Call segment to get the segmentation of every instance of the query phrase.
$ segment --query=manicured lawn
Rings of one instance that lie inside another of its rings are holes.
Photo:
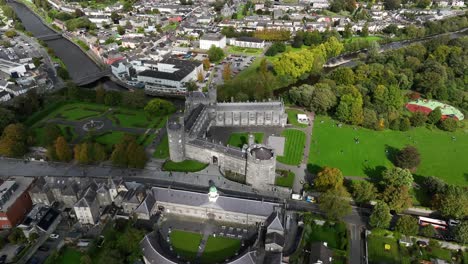
[[[286,171],[287,175],[286,177],[282,176],[278,176],[275,181],[275,185],[283,187],[292,188],[294,183],[295,174],[292,172],[287,172]]]
[[[263,51],[263,49],[255,48],[246,48],[234,46],[228,46],[228,50],[227,48],[228,53],[238,54],[257,55],[261,55]]]
[[[346,249],[347,231],[346,227],[344,223],[338,223],[334,224],[326,222],[323,226],[315,224],[307,225],[305,230],[304,237],[309,243],[316,242],[327,242],[329,247],[334,249],[341,250],[346,250]]]
[[[99,143],[108,146],[112,146],[120,141],[124,136],[127,133],[119,131],[115,131],[113,132],[104,134],[96,137],[95,140]]]
[[[55,117],[57,117],[69,120],[81,120],[87,118],[98,116],[103,113],[101,111],[97,111],[97,109],[86,108],[82,108],[78,107],[79,108],[75,108],[67,110],[66,110]]]
[[[226,259],[230,257],[235,255],[235,254],[239,249],[241,245],[241,241],[240,240],[222,237],[217,237],[209,236],[205,249],[201,258],[201,263],[222,263]]]
[[[389,167],[393,166],[391,162],[387,156],[396,149],[400,149],[406,145],[415,145],[421,154],[421,163],[415,174],[423,176],[436,176],[451,184],[468,185],[468,180],[466,176],[466,164],[460,161],[460,157],[466,156],[468,147],[468,133],[460,129],[456,132],[446,132],[435,129],[432,131],[423,127],[412,129],[406,132],[388,130],[382,131],[375,131],[358,127],[348,126],[336,127],[339,122],[326,117],[320,116],[315,119],[309,159],[310,167],[327,166],[339,168],[347,176],[354,176],[375,175],[375,168],[379,166]],[[355,144],[355,138],[359,138],[359,143]],[[452,136],[457,139],[452,141]]]
[[[297,119],[297,115],[300,114],[306,114],[302,111],[297,109],[287,109],[286,112],[288,115],[288,123],[293,125],[294,126],[298,127],[303,128],[307,127],[307,124],[303,124],[298,122]]]
[[[173,30],[177,29],[178,23],[171,23],[169,24],[162,28],[162,29],[164,32],[167,31]]]
[[[381,37],[377,36],[369,36],[365,37],[355,36],[345,40],[345,42],[353,42],[359,40],[374,41],[378,41],[382,39]]]
[[[153,153],[153,157],[159,159],[165,159],[169,157],[169,153],[168,138],[169,137],[165,136],[156,148],[155,152]]]
[[[137,127],[144,128],[148,127],[149,123],[151,119],[147,117],[146,113],[142,111],[123,111],[119,113],[114,115],[119,121],[119,126],[124,127]]]
[[[57,262],[57,264],[80,264],[80,259],[82,255],[82,253],[77,250],[70,248],[66,248],[60,256]]]
[[[285,137],[285,143],[284,156],[278,156],[277,159],[279,162],[290,165],[298,165],[302,162],[304,148],[306,139],[306,136],[304,132],[299,130],[293,129],[287,129],[282,132],[282,136]]]
[[[245,144],[248,144],[248,133],[232,133],[229,138],[228,143],[231,146],[237,147],[241,147]],[[264,134],[262,133],[255,133],[254,131],[255,143],[262,143]]]
[[[400,255],[399,251],[398,244],[395,238],[389,237],[385,237],[371,234],[368,238],[368,253],[369,263],[400,263]],[[386,244],[390,246],[389,250],[384,249]]]
[[[163,170],[166,171],[190,172],[196,172],[202,170],[208,166],[208,164],[203,163],[193,160],[185,160],[181,162],[175,162],[168,160],[163,165]]]
[[[191,261],[195,259],[198,251],[198,248],[202,239],[202,235],[197,233],[188,232],[176,230],[173,230],[170,235],[171,243],[174,251],[187,261]]]

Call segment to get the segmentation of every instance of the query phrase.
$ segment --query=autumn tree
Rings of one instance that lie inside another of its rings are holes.
[[[90,163],[89,150],[89,145],[86,141],[85,143],[75,145],[74,150],[74,157],[79,163],[86,164]]]
[[[202,70],[197,70],[197,78],[198,82],[201,82],[199,83],[203,82],[204,78],[204,75]]]
[[[139,145],[136,141],[135,137],[129,135],[125,135],[120,142],[115,145],[111,156],[111,160],[114,165],[123,167],[138,168],[144,168],[147,161],[146,153],[144,147]]]
[[[57,124],[51,123],[46,123],[46,124],[44,127],[43,143],[45,146],[49,146],[54,144],[58,137],[63,136],[60,128]]]
[[[211,66],[210,61],[209,59],[205,59],[201,62],[203,63],[203,67],[205,71],[208,71],[210,67]]]
[[[369,223],[372,227],[377,228],[388,228],[390,224],[392,217],[390,213],[390,209],[386,203],[381,201],[378,201],[375,205],[373,209],[372,213],[369,219]]]
[[[231,78],[232,71],[231,68],[231,64],[229,63],[228,63],[224,64],[222,75],[224,80],[225,81],[229,81]]]
[[[350,213],[352,209],[348,199],[349,194],[343,186],[339,187],[330,189],[329,190],[321,194],[319,198],[319,207],[321,211],[325,212],[328,219],[333,220],[339,220]]]
[[[416,147],[412,146],[407,146],[400,150],[399,150],[395,157],[395,165],[399,167],[407,169],[414,170],[419,166],[421,160],[420,159],[420,155]]]
[[[24,155],[28,150],[27,143],[27,136],[25,127],[21,124],[11,124],[6,127],[5,128],[0,139],[0,155],[11,157],[20,157]]]
[[[67,162],[71,160],[72,158],[72,152],[67,142],[63,136],[59,136],[56,141],[55,144],[55,150],[56,156],[58,160]]]
[[[397,220],[396,227],[395,229],[400,233],[409,236],[413,236],[418,234],[419,228],[418,222],[417,219],[412,216],[408,215],[403,215]]]
[[[328,167],[324,167],[317,175],[317,176],[314,181],[314,185],[317,189],[321,191],[325,191],[331,189],[336,189],[342,186],[344,178],[342,173],[339,169],[335,168]]]

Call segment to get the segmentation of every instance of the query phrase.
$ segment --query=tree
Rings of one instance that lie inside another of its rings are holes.
[[[145,106],[147,102],[147,98],[145,93],[144,90],[135,90],[132,92],[125,93],[125,96],[122,97],[122,104],[127,107],[137,109],[143,109]]]
[[[28,148],[26,143],[27,139],[26,131],[25,127],[21,124],[9,124],[4,130],[0,139],[0,155],[11,157],[21,157],[27,152]]]
[[[203,67],[205,71],[208,71],[211,65],[211,64],[209,59],[205,59],[201,62],[203,63]]]
[[[16,228],[11,229],[9,236],[8,234],[8,239],[10,243],[16,244],[25,243],[27,240],[25,236],[24,235],[23,231],[19,228],[15,227]]]
[[[411,122],[412,126],[417,127],[423,126],[425,123],[427,119],[427,117],[425,113],[418,111],[417,111],[413,113],[411,117]]]
[[[409,236],[413,236],[418,234],[419,228],[418,222],[417,219],[412,216],[408,215],[403,215],[397,220],[396,227],[395,229],[400,233]]]
[[[39,237],[38,233],[37,232],[33,232],[29,234],[29,239],[30,243],[34,243]]]
[[[349,92],[341,96],[340,102],[337,108],[336,113],[337,118],[341,121],[355,125],[360,125],[363,121],[363,102],[361,93],[353,86],[350,86]]]
[[[465,244],[467,244],[468,242],[468,221],[463,221],[456,227],[455,232],[455,240],[460,243]]]
[[[353,181],[352,184],[352,191],[353,197],[356,202],[360,204],[368,203],[376,198],[377,190],[375,186],[371,183],[367,181]]]
[[[85,254],[81,256],[80,260],[80,264],[92,264],[92,260],[90,256],[87,254]]]
[[[462,187],[458,186],[448,185],[443,193],[434,195],[434,201],[433,201],[435,209],[437,209],[443,217],[450,218],[458,219],[462,219],[468,216],[468,192]]]
[[[161,116],[166,115],[172,113],[175,109],[174,105],[170,102],[162,99],[156,98],[148,102],[144,109],[150,116]]]
[[[144,168],[146,163],[147,159],[146,153],[144,147],[137,144],[135,137],[128,135],[126,135],[119,143],[115,145],[114,150],[111,156],[112,163],[117,166],[136,168]]]
[[[82,17],[86,15],[82,10],[77,8],[76,10],[75,8],[74,15],[76,17]]]
[[[123,36],[125,33],[125,28],[123,26],[119,25],[117,27],[117,31],[119,35]]]
[[[0,107],[0,117],[1,115],[0,122],[0,132],[2,132],[6,126],[14,122],[15,120],[15,116],[14,112],[6,108],[2,107]]]
[[[217,62],[223,59],[225,55],[223,50],[220,48],[213,45],[212,45],[208,51],[208,55],[210,62]]]
[[[439,128],[446,131],[455,132],[458,127],[458,122],[456,119],[452,118],[449,117],[444,120],[441,120],[439,123]]]
[[[398,9],[401,5],[401,0],[384,0],[384,6],[386,10],[393,10]]]
[[[89,156],[89,143],[85,142],[85,143],[75,145],[74,150],[74,157],[79,163],[86,164],[90,163],[91,160]]]
[[[390,224],[392,217],[390,213],[390,210],[388,206],[385,202],[379,201],[375,204],[375,205],[369,219],[369,223],[372,227],[377,228],[388,228]]]
[[[9,30],[5,32],[4,35],[9,38],[13,38],[17,36],[17,32],[14,30]]]
[[[421,230],[420,234],[425,237],[431,238],[435,235],[436,231],[434,227],[435,226],[429,225],[422,227]]]
[[[328,167],[324,167],[317,175],[317,176],[314,181],[314,185],[317,189],[321,191],[325,191],[331,189],[335,189],[340,188],[343,184],[343,182],[344,178],[342,173],[339,169],[335,168]]]
[[[345,26],[343,33],[343,37],[347,39],[347,38],[351,38],[353,36],[352,27],[351,23],[347,23]]]
[[[334,220],[338,220],[345,216],[351,212],[351,207],[347,198],[349,194],[342,185],[341,187],[335,189],[331,189],[321,194],[319,201],[319,207],[321,211],[325,212],[328,219]]]
[[[71,160],[72,158],[72,152],[68,144],[63,136],[59,136],[61,137],[58,137],[55,143],[55,152],[58,160],[67,162]]]
[[[104,98],[104,104],[110,106],[117,106],[121,104],[122,100],[122,95],[120,92],[116,91],[106,91]]]
[[[363,27],[360,33],[361,36],[364,37],[368,37],[369,35],[369,29],[368,25],[369,26],[367,22],[366,22]]]
[[[121,19],[119,18],[121,18],[119,14],[114,11],[112,13],[111,11],[111,16],[110,16],[113,21],[117,21]]]
[[[105,103],[104,102],[104,99],[106,95],[106,91],[105,90],[102,86],[103,85],[99,85],[96,89],[96,93],[95,98],[96,103],[101,104]]]
[[[54,144],[56,140],[59,136],[63,136],[60,128],[57,124],[51,123],[46,123],[44,130],[43,142],[45,146],[49,146]]]
[[[399,127],[400,131],[408,131],[410,128],[410,120],[407,118],[405,117],[400,120],[400,124]]]
[[[231,64],[229,63],[228,63],[224,64],[222,75],[224,80],[225,81],[229,81],[231,78],[232,71],[231,70]]]
[[[395,211],[397,212],[401,212],[405,210],[411,206],[412,204],[412,198],[409,192],[409,188],[408,187],[404,185],[399,187],[398,186],[394,186],[392,185],[387,187],[382,194],[382,200],[387,203],[390,209]]]
[[[400,150],[399,150],[395,157],[395,165],[401,168],[409,169],[411,170],[415,170],[418,166],[420,163],[420,155],[416,147],[412,146],[407,146]]]
[[[439,122],[441,120],[442,116],[441,108],[439,107],[437,107],[431,111],[427,117],[427,122],[431,124],[435,124]]]

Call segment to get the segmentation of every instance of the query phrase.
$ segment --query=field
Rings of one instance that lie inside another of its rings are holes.
[[[195,259],[198,251],[198,248],[202,239],[202,235],[201,234],[182,231],[177,230],[173,230],[170,235],[171,243],[174,250],[176,252],[183,258],[186,260],[191,261]]]
[[[371,234],[368,238],[368,245],[369,263],[400,263],[400,256],[399,247],[397,242],[395,238],[391,237],[385,237]],[[385,249],[385,245],[388,245],[390,248]]]
[[[241,147],[245,144],[248,144],[248,133],[232,133],[229,138],[228,143],[231,146],[237,147]],[[263,141],[264,134],[262,133],[255,133],[254,131],[255,143],[262,143]]]
[[[234,46],[228,46],[227,51],[229,53],[233,54],[237,54],[256,55],[260,55],[263,53],[263,49],[255,48],[246,48]]]
[[[344,41],[347,42],[352,42],[360,40],[373,41],[378,41],[382,39],[381,37],[377,36],[372,36],[362,37],[358,36],[354,36],[348,39]]]
[[[156,148],[154,154],[153,152],[153,157],[159,159],[165,159],[169,157],[169,153],[168,138],[169,137],[165,136]]]
[[[74,249],[70,248],[65,248],[65,249],[60,255],[59,259],[55,262],[53,263],[62,264],[81,264],[80,259],[82,255],[82,253]]]
[[[451,184],[468,185],[468,176],[465,163],[460,162],[460,157],[466,156],[468,147],[468,134],[461,129],[456,132],[445,132],[436,129],[432,130],[422,127],[405,132],[387,130],[383,131],[375,131],[362,128],[344,125],[340,128],[335,125],[339,122],[326,117],[318,116],[315,121],[309,160],[309,165],[314,172],[318,167],[327,166],[339,168],[345,176],[375,176],[376,168],[393,166],[388,155],[407,145],[415,145],[421,154],[421,163],[414,175],[421,176],[436,176]],[[355,138],[359,139],[359,144],[355,143]]]
[[[163,165],[163,170],[166,171],[188,172],[196,172],[202,170],[208,166],[208,164],[203,163],[193,160],[185,160],[181,162],[175,162],[168,160]]]
[[[283,171],[281,172],[284,174],[286,174],[286,177],[282,176],[278,176],[275,181],[275,185],[283,187],[292,188],[294,183],[295,174],[293,172]]]
[[[297,109],[287,109],[286,112],[288,115],[288,123],[296,127],[303,128],[307,127],[307,124],[303,124],[298,122],[297,119],[297,114],[306,114],[302,111]]]
[[[96,137],[95,140],[99,143],[107,146],[111,146],[119,142],[124,136],[124,135],[128,133],[118,131],[114,131],[109,133],[103,133],[105,134]]]
[[[291,165],[298,165],[302,162],[304,148],[306,139],[306,136],[304,132],[299,130],[293,129],[287,129],[282,132],[282,136],[285,137],[285,143],[284,156],[278,156],[277,159],[280,163]]]
[[[222,237],[217,237],[209,236],[208,240],[201,259],[201,263],[222,263],[226,259],[232,256],[234,256],[241,246],[241,242],[240,240]]]

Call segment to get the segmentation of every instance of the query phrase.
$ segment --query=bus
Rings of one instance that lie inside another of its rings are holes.
[[[420,216],[419,218],[418,216],[418,221],[419,225],[423,226],[432,225],[434,228],[439,229],[445,230],[448,226],[446,222],[442,220],[425,217]]]

